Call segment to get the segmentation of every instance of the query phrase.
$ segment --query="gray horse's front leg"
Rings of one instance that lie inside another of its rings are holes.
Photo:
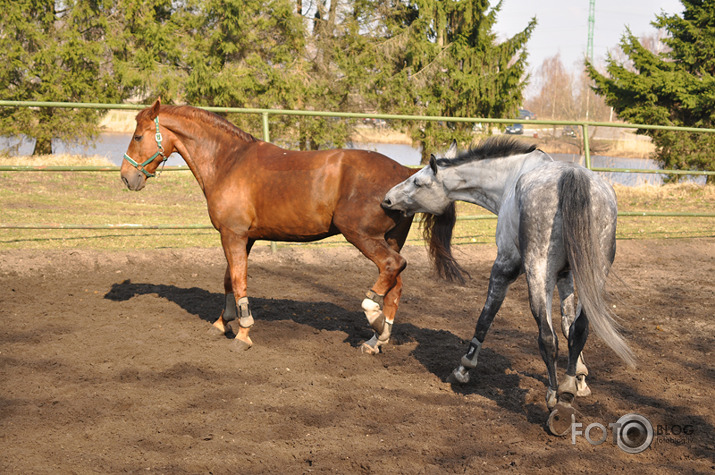
[[[478,320],[473,338],[470,342],[467,354],[461,358],[459,366],[452,373],[452,378],[458,382],[464,384],[470,381],[469,371],[477,366],[478,356],[483,342],[496,314],[501,306],[511,283],[517,278],[520,272],[520,258],[508,258],[502,255],[498,255],[492,268],[486,302]]]

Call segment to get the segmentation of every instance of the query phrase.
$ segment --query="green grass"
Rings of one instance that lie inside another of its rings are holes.
[[[139,192],[130,192],[121,182],[118,173],[96,172],[0,172],[0,225],[54,224],[77,225],[137,224],[148,225],[210,225],[204,196],[190,171],[166,172],[151,180],[145,189]],[[198,247],[216,247],[220,245],[218,233],[212,229],[183,229],[173,230],[127,229],[77,230],[65,229],[0,229],[0,249],[51,249],[90,248],[111,250]],[[715,212],[715,186],[667,185],[666,186],[616,187],[620,211]],[[655,238],[678,238],[715,236],[715,218],[620,217],[618,227],[618,239]],[[454,234],[454,244],[494,243],[496,219],[458,221]],[[458,203],[459,216],[490,214],[479,207],[465,203]],[[407,243],[422,245],[421,231],[414,225]],[[346,240],[337,236],[312,245],[342,245]],[[278,243],[279,247],[294,244]]]

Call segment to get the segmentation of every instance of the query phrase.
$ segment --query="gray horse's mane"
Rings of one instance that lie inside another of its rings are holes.
[[[456,166],[475,161],[521,154],[526,154],[536,150],[536,145],[527,143],[522,141],[507,137],[501,137],[497,136],[488,138],[480,143],[475,147],[461,153],[456,158],[450,159],[440,158],[435,161],[440,166]]]

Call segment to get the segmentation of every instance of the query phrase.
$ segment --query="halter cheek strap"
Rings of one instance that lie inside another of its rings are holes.
[[[143,173],[147,177],[153,177],[157,174],[148,172],[145,167],[156,159],[156,157],[161,156],[162,158],[161,162],[163,163],[167,158],[164,153],[164,149],[162,145],[162,136],[159,130],[159,126],[158,115],[154,120],[156,127],[156,131],[155,138],[158,148],[157,152],[152,155],[149,159],[140,164],[129,156],[128,154],[124,153],[124,159],[137,169]]]

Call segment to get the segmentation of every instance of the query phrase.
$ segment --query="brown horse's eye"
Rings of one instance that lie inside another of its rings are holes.
[[[132,138],[134,138],[134,140],[138,142],[141,141],[142,137],[141,135],[136,135]]]

